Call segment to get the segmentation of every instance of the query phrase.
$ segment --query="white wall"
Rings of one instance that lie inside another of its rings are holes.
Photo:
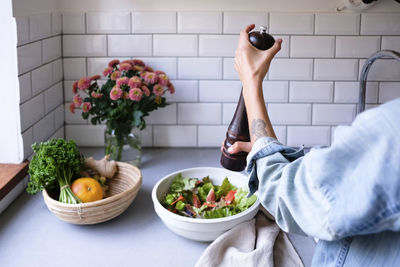
[[[12,16],[11,0],[4,0],[0,2],[0,31],[2,34],[3,39],[0,45],[0,57],[2,60],[2,64],[0,64],[0,80],[2,81],[0,113],[0,123],[1,127],[0,136],[0,163],[17,163],[21,162],[23,157],[22,142],[19,123],[20,119],[19,108],[19,96],[17,74],[17,51],[16,47],[17,41],[16,26],[15,21]]]
[[[336,6],[337,0],[150,0],[85,0],[55,0],[60,2],[60,9],[63,11],[93,11],[130,10],[141,11],[145,10],[149,11],[164,10],[176,11],[191,10],[200,11],[204,10],[225,11],[247,11],[254,10],[292,12],[305,12],[309,11],[318,12],[333,12]],[[400,11],[400,5],[393,0],[378,0],[376,4],[370,11],[375,12],[389,11],[388,12]],[[49,0],[41,0],[44,1],[51,1]]]

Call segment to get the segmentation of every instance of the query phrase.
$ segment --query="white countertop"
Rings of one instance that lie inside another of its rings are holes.
[[[10,267],[29,266],[69,266],[93,266],[100,267],[116,266],[120,267],[127,266],[166,266],[181,267],[193,266],[208,244],[185,239],[171,232],[162,222],[155,213],[151,199],[151,190],[158,180],[169,173],[184,168],[207,166],[220,167],[219,162],[220,153],[218,149],[175,148],[173,149],[144,149],[141,168],[143,177],[143,184],[137,197],[132,204],[124,213],[112,220],[101,224],[84,226],[68,224],[60,220],[48,211],[41,194],[31,196],[24,192],[0,215],[0,266]],[[295,235],[289,235],[292,241],[303,260],[305,266],[310,266],[315,244],[311,238]],[[82,148],[81,151],[87,156],[93,156],[98,159],[102,157],[103,149],[95,148]]]

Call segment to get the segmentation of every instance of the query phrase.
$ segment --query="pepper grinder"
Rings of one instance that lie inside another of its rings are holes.
[[[249,142],[250,138],[248,122],[247,116],[246,109],[243,97],[243,93],[241,90],[240,96],[237,107],[231,122],[228,128],[222,151],[221,159],[220,161],[222,166],[227,169],[234,171],[241,171],[245,169],[246,163],[247,152],[242,152],[231,154],[226,150],[237,141]],[[258,49],[262,50],[266,50],[273,46],[275,39],[270,35],[266,32],[267,28],[261,25],[260,31],[253,31],[249,33],[249,39],[252,45]]]

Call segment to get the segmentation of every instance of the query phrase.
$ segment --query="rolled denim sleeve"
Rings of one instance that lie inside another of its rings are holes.
[[[246,170],[249,174],[249,186],[250,194],[254,194],[257,190],[259,185],[259,181],[257,175],[257,160],[262,158],[273,154],[279,152],[288,161],[292,161],[300,157],[304,156],[304,151],[302,147],[296,150],[294,148],[282,145],[277,139],[266,136],[258,139],[253,145],[252,149],[247,158],[247,165]]]
[[[277,223],[283,231],[309,235],[324,240],[335,240],[350,236],[376,233],[384,231],[400,231],[400,124],[398,120],[400,116],[400,99],[375,109],[364,112],[357,117],[351,126],[339,126],[335,132],[334,141],[330,147],[316,147],[303,156],[303,149],[297,150],[280,144],[276,139],[264,137],[257,140],[247,158],[247,170],[249,174],[249,186],[251,193],[258,189],[258,196],[262,204],[275,218]]]

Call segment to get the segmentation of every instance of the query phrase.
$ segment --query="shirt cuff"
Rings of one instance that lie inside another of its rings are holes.
[[[249,175],[249,181],[248,185],[249,187],[250,195],[254,194],[258,189],[259,182],[257,174],[257,170],[256,163],[258,159],[263,158],[269,156],[278,152],[282,154],[289,162],[293,161],[300,157],[304,156],[304,149],[302,145],[298,150],[291,147],[286,146],[280,143],[277,139],[270,137],[265,136],[260,138],[254,143],[252,148],[250,152],[247,157],[247,163],[246,170]]]

